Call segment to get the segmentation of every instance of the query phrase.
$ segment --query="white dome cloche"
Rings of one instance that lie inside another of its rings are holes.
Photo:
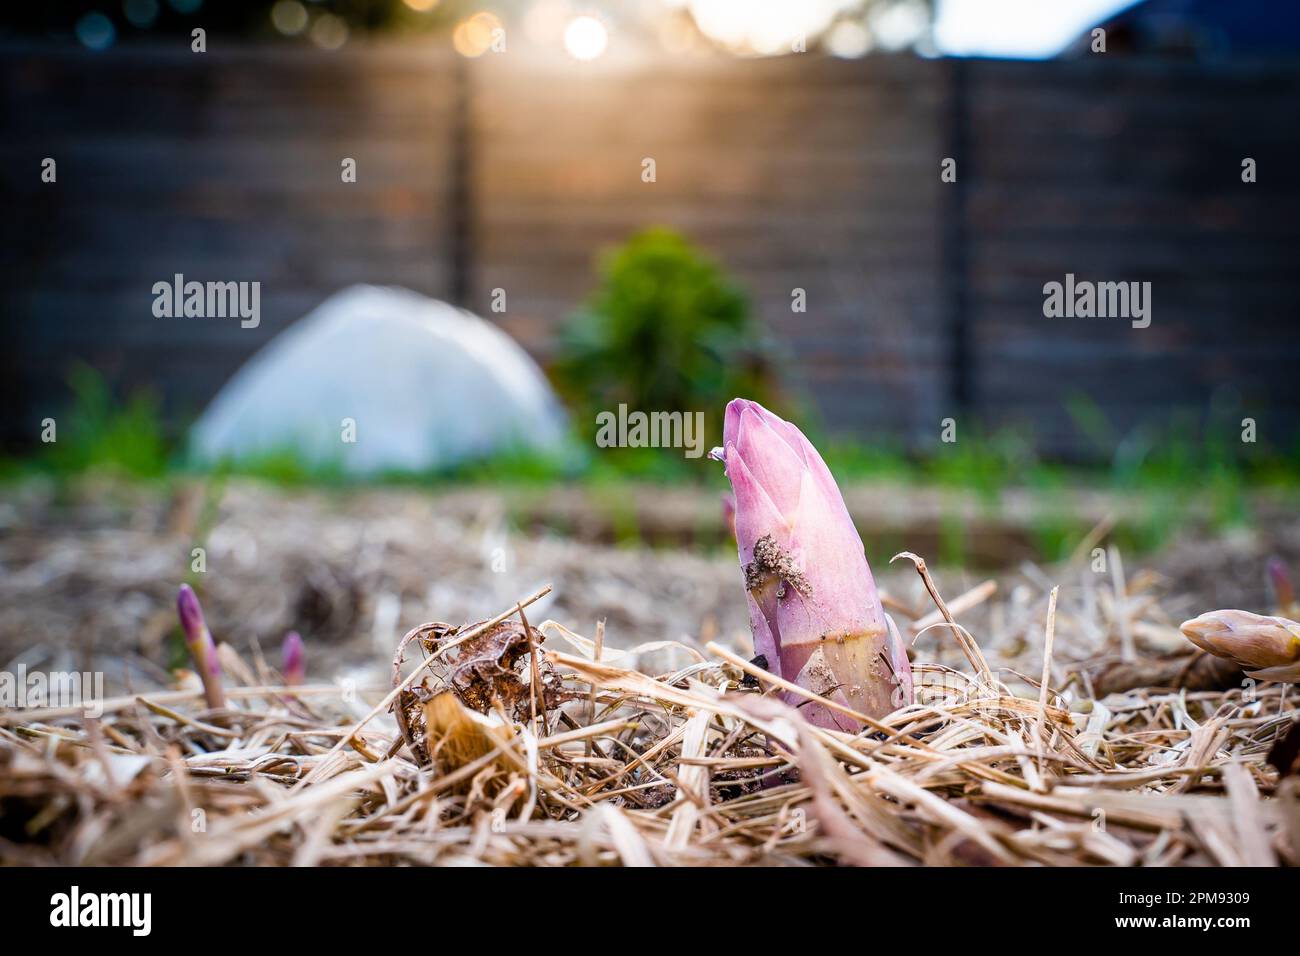
[[[349,474],[437,469],[512,449],[560,452],[566,436],[564,411],[536,363],[500,328],[466,311],[402,288],[358,285],[340,291],[272,339],[226,383],[201,416],[191,434],[191,452],[202,462],[236,461],[290,450],[312,465],[338,465]],[[355,423],[351,442],[345,420]]]

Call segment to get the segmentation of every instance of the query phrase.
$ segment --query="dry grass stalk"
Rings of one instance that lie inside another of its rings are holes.
[[[1012,588],[977,587],[967,600],[945,604],[920,558],[912,557],[944,629],[958,636],[915,667],[918,700],[855,735],[812,727],[773,693],[792,689],[723,645],[658,642],[627,650],[604,647],[552,621],[524,630],[522,713],[491,700],[481,713],[465,705],[440,669],[453,647],[522,612],[532,598],[446,640],[432,641],[433,624],[409,633],[403,643],[429,654],[404,675],[361,721],[337,699],[337,686],[230,687],[225,709],[204,711],[199,691],[143,693],[112,699],[97,722],[62,708],[0,713],[0,859],[42,863],[344,865],[483,863],[502,865],[700,865],[793,864],[1061,865],[1300,864],[1298,785],[1265,760],[1296,714],[1277,684],[1215,688],[1132,687],[1100,698],[1090,690],[1089,671],[1167,633],[1173,620],[1143,576],[1088,578],[1054,591],[1045,573]],[[422,687],[418,722],[402,728],[387,705]],[[678,669],[654,677],[632,667],[639,653],[680,658]],[[998,627],[957,622],[957,614],[984,615]],[[254,676],[240,661],[228,673]]]

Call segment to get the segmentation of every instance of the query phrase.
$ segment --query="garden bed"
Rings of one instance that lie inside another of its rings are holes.
[[[63,492],[30,485],[8,499],[0,542],[0,639],[8,667],[103,670],[111,698],[98,721],[74,709],[0,712],[0,859],[36,863],[361,864],[483,862],[502,864],[1187,864],[1300,863],[1300,795],[1281,741],[1296,717],[1295,693],[1224,670],[1212,675],[1176,630],[1181,620],[1222,604],[1267,612],[1262,557],[1297,541],[1293,525],[1217,538],[1212,547],[1188,539],[1149,560],[1169,577],[1126,557],[1097,574],[1087,547],[1073,563],[1016,566],[990,578],[936,571],[936,588],[979,652],[962,647],[911,564],[872,554],[887,606],[912,645],[919,700],[854,735],[812,727],[773,695],[783,689],[749,662],[748,626],[734,553],[652,550],[508,533],[502,499],[484,493],[477,509],[408,490],[337,494],[275,491],[255,485],[147,487],[107,483]],[[185,575],[194,541],[204,541],[207,571],[194,575],[226,665],[228,705],[209,711],[198,688],[169,670],[175,584]],[[508,625],[525,637],[508,669],[525,687],[516,713],[479,712],[448,676],[466,647]],[[264,649],[292,625],[308,636],[309,683],[285,687]],[[409,635],[398,695],[389,676],[400,635]],[[1238,600],[1189,590],[1212,576]],[[404,735],[393,699],[413,716]],[[1135,672],[1159,683],[1124,686]],[[462,629],[420,628],[435,619]]]

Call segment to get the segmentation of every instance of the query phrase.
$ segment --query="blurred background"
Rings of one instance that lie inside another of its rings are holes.
[[[763,400],[814,435],[840,479],[875,566],[905,546],[966,574],[1067,558],[1095,531],[1196,589],[1262,598],[1261,554],[1300,552],[1293,515],[1300,472],[1300,338],[1294,332],[1300,211],[1300,9],[1270,0],[627,0],[272,0],[88,0],[7,5],[0,34],[2,314],[0,555],[7,581],[0,631],[14,646],[84,627],[91,595],[117,606],[101,631],[144,647],[167,631],[166,597],[182,577],[225,595],[225,630],[253,640],[296,625],[308,635],[371,635],[383,647],[397,625],[487,616],[539,581],[561,580],[551,615],[610,616],[636,638],[745,631],[744,610],[720,502],[721,468],[673,449],[598,448],[593,414],[618,407],[705,413],[707,446],[719,443],[721,405],[736,393]],[[336,396],[385,394],[359,443],[420,431],[434,452],[356,468],[267,439],[250,454],[196,453],[190,430],[208,408],[207,435],[267,427],[294,394],[309,411]],[[1151,282],[1150,327],[1120,319],[1045,318],[1042,287],[1071,273],[1085,281]],[[505,339],[411,350],[385,344],[386,309],[447,329],[442,303],[469,310],[523,349],[518,375],[491,368]],[[153,286],[185,280],[260,283],[259,321],[156,315]],[[535,364],[540,385],[494,440],[453,447],[440,429],[479,421]],[[256,382],[231,378],[280,333],[312,313],[320,348],[281,349]],[[402,287],[423,299],[365,299],[376,333],[344,345],[360,299],[336,297],[355,284]],[[518,442],[527,414],[562,423],[555,441]],[[337,379],[329,355],[357,356]]]

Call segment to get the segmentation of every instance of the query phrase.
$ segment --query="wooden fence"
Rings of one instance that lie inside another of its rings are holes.
[[[197,55],[142,48],[98,54],[25,47],[0,51],[4,136],[0,143],[5,343],[0,369],[4,439],[29,442],[63,396],[67,365],[79,357],[104,370],[120,388],[152,384],[176,421],[194,413],[256,348],[331,293],[352,282],[394,283],[465,304],[502,325],[545,362],[557,327],[590,289],[597,255],[646,225],[669,224],[706,248],[742,281],[784,356],[790,382],[811,396],[829,428],[868,439],[889,434],[915,447],[935,442],[945,416],[981,427],[1022,426],[1053,454],[1101,454],[1066,411],[1078,398],[1097,406],[1120,436],[1136,425],[1214,409],[1258,418],[1261,440],[1291,441],[1300,404],[1300,338],[1291,329],[1300,280],[1294,259],[1300,237],[1300,136],[1294,122],[1300,71],[1289,65],[1183,65],[1111,58],[1031,63],[875,57],[851,63],[800,55],[775,59],[575,64],[491,55],[468,62],[421,44],[317,52],[274,46]],[[232,322],[154,318],[151,287],[179,272],[190,278],[262,282],[262,324],[253,330]],[[1043,285],[1070,273],[1082,280],[1152,282],[1151,323],[1043,317]],[[57,183],[40,182],[40,162],[57,159]],[[956,159],[957,182],[940,182],[942,158]],[[1242,183],[1242,158],[1257,161],[1258,183]],[[489,311],[492,289],[507,290],[506,313]],[[357,183],[342,183],[343,158],[357,160]],[[807,312],[791,311],[792,289],[806,289]],[[656,182],[642,182],[642,159],[655,159]]]

